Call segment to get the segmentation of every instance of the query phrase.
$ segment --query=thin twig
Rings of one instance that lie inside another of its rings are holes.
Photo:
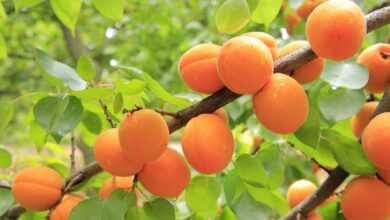
[[[106,104],[100,99],[99,98],[99,102],[102,108],[106,119],[109,123],[112,128],[115,128],[116,126],[116,125],[113,120]]]
[[[178,114],[174,112],[168,112],[163,110],[157,109],[155,109],[155,111],[162,115],[167,116],[169,116],[173,118],[177,118],[178,116]]]
[[[75,169],[75,150],[76,152],[75,137],[74,132],[71,132],[71,137],[70,142],[71,146],[70,159],[70,167],[71,173],[74,173]]]

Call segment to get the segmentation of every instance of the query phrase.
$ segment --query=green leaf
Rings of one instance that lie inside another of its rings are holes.
[[[255,187],[249,184],[246,184],[246,187],[249,193],[256,201],[260,202],[277,211],[279,215],[283,215],[287,213],[289,211],[289,207],[288,203],[285,198],[276,191],[272,191],[268,189],[261,187]]]
[[[1,2],[0,0],[0,19],[3,19],[7,17],[7,15],[2,3]]]
[[[70,174],[70,170],[67,166],[62,163],[54,162],[56,163],[48,163],[47,166],[55,170],[64,178],[68,177]]]
[[[15,6],[15,10],[18,11],[22,8],[24,7],[27,8],[31,8],[43,2],[45,0],[13,0]]]
[[[50,0],[51,6],[55,14],[64,25],[70,29],[72,33],[74,33],[76,24],[78,19],[82,3],[82,0],[70,0],[72,1],[66,0]]]
[[[197,176],[192,179],[190,183],[187,187],[185,193],[185,200],[188,206],[193,212],[198,213],[204,214],[210,216],[214,216],[217,211],[217,201],[221,192],[221,188],[219,184],[214,177]]]
[[[0,34],[0,60],[3,59],[7,58],[7,48],[6,43],[1,33]]]
[[[46,220],[48,215],[48,211],[38,212],[29,211],[27,210],[26,212],[22,213],[22,215],[17,219],[20,220]]]
[[[136,75],[140,77],[146,82],[148,89],[149,89],[159,98],[164,101],[182,108],[187,107],[192,104],[190,101],[184,98],[177,97],[171,94],[161,86],[159,82],[155,80],[147,73],[142,70],[139,69],[134,67],[124,66],[117,66],[120,68],[127,70]]]
[[[85,127],[91,132],[95,134],[99,134],[101,131],[103,126],[102,123],[101,119],[98,114],[95,113],[90,111],[85,111],[84,114],[82,122]]]
[[[168,201],[164,199],[160,198],[158,198],[153,201],[145,203],[144,208],[145,213],[151,220],[155,219],[174,220],[175,220],[175,210],[173,205]]]
[[[0,132],[1,134],[8,125],[12,119],[15,111],[15,106],[13,102],[12,101],[4,100],[0,100],[0,114],[1,118],[0,123]]]
[[[245,186],[238,175],[236,169],[232,169],[234,170],[229,171],[223,179],[224,183],[224,188],[223,186],[226,201],[229,205],[233,204],[236,199],[245,191]]]
[[[34,116],[39,125],[47,131],[55,138],[57,142],[66,134],[75,128],[82,119],[83,113],[83,107],[80,100],[73,96],[67,96],[63,98],[51,96],[48,96],[38,101],[38,102],[34,107]]]
[[[82,55],[79,59],[77,65],[77,72],[83,79],[88,81],[93,79],[96,75],[96,68],[94,62],[90,57],[86,55]]]
[[[223,211],[221,215],[218,220],[237,220],[237,218],[233,211],[231,210],[229,206],[224,206]]]
[[[219,32],[231,34],[237,32],[243,28],[250,20],[250,10],[246,0],[227,0],[217,9],[216,16],[216,25]]]
[[[362,145],[355,140],[351,138],[345,136],[333,130],[327,129],[322,132],[321,140],[321,144],[331,149],[336,159],[341,167],[347,171],[352,174],[361,175],[372,175],[376,173],[376,170],[372,163],[368,160],[363,150]]]
[[[32,121],[31,125],[30,126],[30,130],[29,135],[30,137],[33,141],[38,152],[39,152],[46,143],[47,141],[47,132],[41,127],[39,125],[36,121]]]
[[[344,217],[343,219],[342,214],[340,208],[340,203],[337,201],[333,201],[329,203],[328,203],[325,205],[321,206],[319,210],[324,219],[329,220],[344,220]]]
[[[7,211],[11,208],[14,202],[14,198],[13,198],[11,190],[2,188],[0,188],[0,216],[1,216]]]
[[[126,95],[134,95],[143,92],[146,87],[146,83],[144,81],[136,79],[130,80],[131,81],[121,78],[115,82],[115,90],[116,92],[120,92]]]
[[[39,65],[50,75],[62,80],[70,89],[77,91],[85,89],[87,85],[87,83],[78,75],[74,69],[49,57],[42,51],[36,48],[35,53],[35,58],[36,58]]]
[[[80,202],[77,206],[73,208],[69,216],[69,220],[102,220],[106,218],[102,217],[107,213],[102,209],[102,205],[101,201],[97,198],[93,197],[95,198],[86,199]]]
[[[352,116],[359,111],[361,107],[365,102],[365,96],[363,91],[359,90],[350,90],[343,88],[334,89],[328,86],[321,89],[318,99],[319,108],[321,112],[327,120],[334,122],[342,120],[348,118]]]
[[[336,88],[341,87],[351,89],[361,89],[367,84],[368,80],[368,73],[367,69],[360,65],[350,61],[349,62],[337,63],[327,63],[327,64],[321,78],[327,82],[331,85]]]
[[[12,156],[6,149],[2,148],[0,148],[0,168],[7,168],[11,166],[12,162]]]
[[[112,89],[108,88],[90,88],[80,91],[72,92],[71,95],[73,95],[83,100],[88,101],[103,99],[107,99],[111,97],[113,92]]]
[[[243,220],[269,220],[270,216],[273,211],[262,203],[260,203],[256,201],[250,196],[248,192],[244,192],[240,197],[231,208],[232,208],[236,215],[238,219]]]
[[[284,168],[280,162],[280,153],[278,148],[268,143],[268,145],[263,143],[261,150],[254,156],[246,154],[241,155],[236,161],[235,165],[237,169],[239,176],[244,180],[250,183],[257,183],[274,189],[280,186],[283,181],[284,177]]]
[[[110,19],[118,21],[119,20],[123,17],[124,6],[125,2],[124,0],[113,0],[109,1],[103,0],[93,0],[92,2],[95,8],[104,16]]]
[[[267,28],[276,17],[277,16],[282,5],[283,0],[260,0],[252,14],[252,20],[256,22],[265,24],[266,28]]]
[[[114,113],[118,113],[122,110],[123,106],[123,97],[122,93],[117,93],[115,96],[113,105],[113,109]]]

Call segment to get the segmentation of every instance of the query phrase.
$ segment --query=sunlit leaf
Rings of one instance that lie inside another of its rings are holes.
[[[103,0],[93,0],[92,2],[95,8],[104,16],[110,19],[119,21],[123,16],[123,12],[124,8],[125,0],[113,0],[109,1]]]
[[[250,20],[250,10],[246,0],[226,0],[218,9],[216,13],[216,25],[219,32],[231,34],[236,32],[242,29]]]
[[[15,10],[18,11],[22,8],[24,7],[26,8],[30,8],[35,6],[43,2],[45,0],[13,0],[15,6]]]
[[[79,59],[77,65],[77,72],[83,79],[88,81],[93,79],[96,75],[96,68],[94,63],[92,59],[86,55],[82,55]]]
[[[51,6],[55,14],[61,21],[65,26],[71,30],[71,32],[74,32],[75,28],[79,15],[82,3],[82,0],[70,0],[72,1],[66,0],[50,0]]]
[[[11,166],[12,162],[12,156],[10,152],[3,148],[0,148],[0,168],[7,168]]]
[[[341,63],[327,63],[324,72],[321,76],[321,79],[325,80],[331,85],[337,88],[340,87],[351,89],[361,89],[367,84],[368,80],[368,74],[367,69],[360,65],[353,62],[343,62]]]

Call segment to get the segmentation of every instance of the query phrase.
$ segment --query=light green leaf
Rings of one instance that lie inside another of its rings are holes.
[[[55,170],[64,178],[68,177],[70,173],[70,169],[65,165],[62,163],[54,162],[56,163],[48,163],[47,166]]]
[[[250,10],[246,0],[226,0],[218,9],[216,13],[216,25],[219,32],[231,34],[237,32],[243,28],[250,20]]]
[[[342,88],[334,89],[328,86],[321,89],[318,99],[318,105],[321,112],[327,120],[334,122],[338,121],[343,120],[352,116],[359,111],[361,107],[365,102],[365,96],[363,91],[359,90],[350,90]]]
[[[12,162],[12,156],[6,149],[2,148],[0,148],[0,168],[7,168],[11,166]]]
[[[112,89],[108,88],[90,88],[80,91],[72,92],[71,95],[73,95],[83,100],[84,101],[90,101],[102,99],[107,99],[111,97],[113,92]]]
[[[86,55],[82,55],[79,59],[77,65],[77,72],[83,79],[88,81],[93,79],[96,75],[96,68],[94,62],[90,57]]]
[[[30,130],[29,135],[30,137],[33,141],[38,152],[39,152],[46,143],[47,142],[47,138],[48,136],[46,131],[41,127],[39,125],[36,121],[32,121],[31,125],[30,126]]]
[[[117,93],[115,96],[113,105],[113,109],[114,113],[119,113],[123,107],[123,97],[122,93]]]
[[[11,190],[7,189],[0,188],[0,216],[1,216],[7,211],[11,208],[14,202],[14,198],[13,198]]]
[[[0,125],[0,133],[2,133],[12,119],[15,111],[15,107],[13,102],[12,101],[4,100],[0,100],[0,118],[1,116]]]
[[[5,10],[1,1],[0,2],[0,19],[3,19],[7,17],[7,15]]]
[[[109,1],[103,0],[93,0],[92,2],[95,8],[104,16],[110,19],[118,21],[119,20],[123,17],[124,6],[125,2],[124,0],[113,0]]]
[[[35,6],[43,2],[45,0],[13,0],[15,6],[15,10],[18,11],[22,8],[24,7],[26,8],[30,8]]]
[[[337,88],[340,87],[351,89],[361,89],[367,84],[368,80],[368,73],[367,69],[360,65],[350,61],[349,62],[337,63],[327,63],[324,72],[321,76],[321,80],[322,79],[327,82],[331,85]]]
[[[226,201],[229,205],[233,204],[236,199],[245,191],[245,186],[238,175],[236,169],[233,169],[227,173],[223,180],[224,182],[224,188],[223,186]]]
[[[151,220],[158,219],[171,220],[175,220],[175,210],[173,205],[168,201],[164,199],[160,198],[158,198],[153,201],[145,203],[144,208],[145,213]]]
[[[190,183],[187,187],[185,193],[185,200],[188,206],[193,212],[202,214],[210,216],[214,216],[217,211],[217,201],[221,192],[221,188],[219,184],[214,177],[197,176],[192,179]]]
[[[247,189],[249,193],[256,201],[260,202],[277,211],[279,215],[283,215],[287,213],[289,210],[289,206],[285,198],[276,191],[272,191],[269,189],[261,187],[255,187],[249,184],[245,184]]]
[[[333,130],[327,129],[322,132],[321,141],[321,145],[331,149],[336,159],[341,167],[347,171],[352,174],[361,175],[371,175],[375,174],[376,170],[372,163],[368,160],[363,150],[362,145],[355,140],[351,138],[345,136]]]
[[[223,209],[223,211],[219,219],[217,220],[238,220],[238,219],[235,214],[230,208],[229,206],[225,206]]]
[[[267,28],[274,19],[275,19],[278,14],[281,7],[283,1],[281,0],[260,0],[252,14],[252,20],[256,22],[265,24]]]
[[[233,204],[232,209],[235,213],[239,220],[269,220],[271,215],[274,211],[266,206],[262,203],[258,202],[251,197],[247,191],[240,196],[237,201]]]
[[[123,93],[125,95],[134,95],[143,92],[146,87],[146,83],[144,81],[136,79],[130,80],[131,81],[121,78],[115,82],[115,91]]]
[[[82,3],[82,0],[70,0],[72,1],[66,0],[50,0],[51,6],[54,12],[59,19],[64,25],[70,29],[73,34],[75,29],[75,28],[79,15]]]
[[[0,34],[0,60],[3,59],[7,58],[7,48],[6,43],[1,33]]]
[[[49,57],[42,51],[36,48],[35,53],[35,58],[36,58],[39,65],[50,75],[62,80],[70,89],[77,91],[85,89],[87,85],[87,83],[78,75],[74,69]]]
[[[103,127],[101,118],[96,113],[89,111],[85,111],[84,114],[82,122],[85,127],[91,132],[95,134],[99,134],[101,132],[102,128]]]
[[[83,115],[83,107],[80,100],[73,96],[67,96],[63,98],[51,96],[48,96],[38,101],[38,102],[34,107],[34,116],[39,125],[51,134],[55,138],[57,142],[66,134],[75,128],[81,120]]]

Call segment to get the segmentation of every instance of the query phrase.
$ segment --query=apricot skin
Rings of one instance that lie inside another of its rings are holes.
[[[260,90],[270,78],[273,72],[273,61],[271,53],[265,44],[258,40],[251,37],[243,36],[238,36],[227,41],[222,48],[218,60],[218,74],[224,85],[232,91],[239,94],[253,94]]]
[[[121,123],[119,129],[119,138],[123,153],[128,160],[142,163],[156,160],[167,148],[169,136],[169,129],[163,117],[158,113],[152,110],[144,109],[131,113],[127,113]]]
[[[376,116],[370,121],[366,127],[363,132],[362,138],[363,148],[369,160],[379,169],[386,170],[390,170],[390,162],[389,158],[390,154],[390,131],[390,116],[390,112],[386,112],[380,114]]]
[[[220,172],[229,164],[232,158],[234,143],[232,133],[223,120],[213,114],[203,114],[191,119],[185,127],[181,142],[182,144],[184,154],[189,164],[196,170],[201,173],[208,174],[212,174]]]
[[[299,24],[302,20],[302,19],[296,12],[291,10],[292,11],[289,11],[286,17],[287,27],[287,31],[290,35],[293,34],[294,30]]]
[[[229,118],[227,112],[222,108],[220,108],[214,112],[214,114],[221,118],[226,124],[229,124]]]
[[[115,189],[119,189],[128,190],[132,188],[133,184],[133,178],[132,176],[130,177],[112,177],[106,180],[101,188],[99,192],[99,197],[103,199],[108,198]]]
[[[305,0],[297,9],[296,11],[298,15],[304,18],[310,15],[310,14],[317,6],[326,1],[327,0]]]
[[[360,137],[365,127],[366,127],[374,113],[376,108],[378,104],[378,102],[374,101],[370,102],[365,103],[358,113],[357,113],[353,116],[351,120],[351,124],[352,130],[355,136],[358,138]]]
[[[390,187],[386,185],[374,177],[358,177],[350,182],[345,189],[341,199],[341,208],[346,219],[351,220],[386,220],[390,215]]]
[[[190,180],[190,172],[188,167],[181,155],[179,155],[174,149],[167,148],[163,155],[158,159],[152,162],[146,164],[142,170],[139,174],[139,179],[142,184],[148,191],[157,196],[171,198],[179,196],[188,184]]]
[[[268,82],[264,88],[253,97],[253,104],[256,115],[259,121],[268,129],[275,133],[284,134],[291,133],[297,130],[305,121],[308,115],[309,109],[307,97],[303,88],[296,80],[284,74],[276,73],[271,78],[270,82]]]
[[[204,44],[200,44],[190,49],[183,54],[179,62],[179,68],[180,76],[191,89],[197,92],[209,94],[217,91],[223,87],[222,83],[218,76],[217,69],[217,58],[220,52],[221,47],[217,45],[209,43]]]
[[[291,76],[295,79],[300,83],[303,84],[311,82],[319,78],[324,68],[325,60],[325,59],[319,57],[313,60],[306,64],[305,64],[294,70]],[[308,47],[310,46],[308,42],[306,41],[298,40],[300,41],[295,41],[290,43],[286,45],[281,49],[280,49],[278,53],[278,58],[283,57],[294,51],[299,49],[303,47]]]
[[[117,128],[113,128],[105,131],[96,137],[96,140],[94,148],[94,154],[95,158],[99,164],[105,171],[110,173],[115,176],[130,176],[135,174],[141,170],[142,164],[138,162],[132,162],[125,158],[122,152],[120,142],[119,144],[118,130]]]
[[[254,38],[259,40],[265,44],[269,49],[272,55],[273,59],[276,59],[277,57],[277,42],[274,37],[267,33],[263,32],[250,32],[242,35],[242,36],[246,36]]]
[[[369,47],[362,52],[359,56],[357,60],[358,63],[364,65],[368,69],[369,75],[369,80],[366,86],[366,90],[373,93],[382,93],[389,84],[390,82],[390,58],[385,59],[381,53],[390,54],[390,44],[379,43]]]
[[[296,206],[300,203],[307,197],[311,195],[312,193],[316,191],[317,187],[311,182],[307,180],[303,179],[296,181],[289,186],[287,193],[287,200],[290,207],[292,208]]]
[[[50,216],[50,220],[68,220],[70,214],[73,208],[78,205],[79,201],[80,203],[82,199],[80,197],[72,195],[68,195],[66,196],[65,196],[62,202],[51,212]]]
[[[321,57],[338,61],[349,59],[359,50],[361,46],[366,33],[366,24],[364,15],[360,8],[352,1],[348,0],[330,0],[321,4],[312,11],[307,20],[306,27],[306,36],[314,52]]]
[[[30,210],[37,211],[41,211],[46,210],[52,207],[61,197],[62,178],[57,172],[49,168],[43,167],[31,167],[19,171],[15,177],[12,187],[12,192],[15,199],[23,207]]]

